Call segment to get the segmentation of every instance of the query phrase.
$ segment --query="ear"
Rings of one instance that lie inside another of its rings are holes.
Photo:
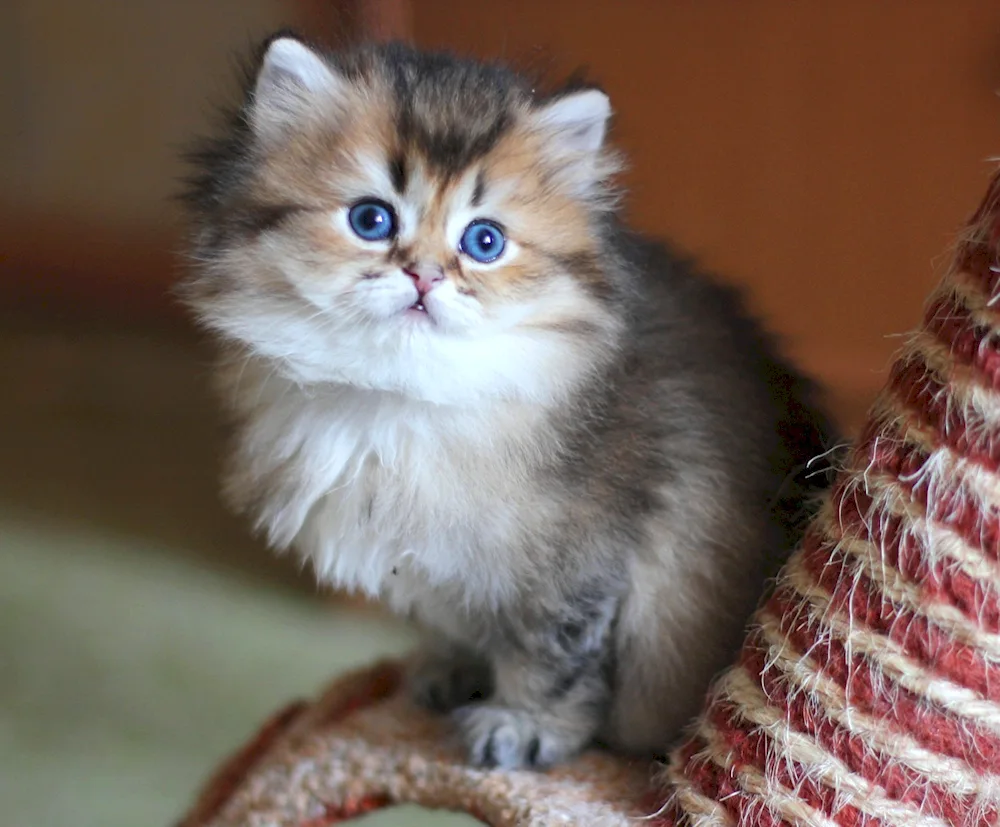
[[[250,119],[254,131],[263,138],[276,136],[307,117],[310,110],[323,103],[327,106],[343,93],[345,81],[323,58],[298,40],[285,36],[272,41],[265,52],[255,82]]]
[[[611,114],[611,108],[608,96],[598,89],[587,89],[562,96],[538,108],[534,114],[534,121],[541,130],[548,132],[558,151],[591,154],[597,153],[603,144]]]
[[[534,108],[531,113],[531,128],[541,135],[542,151],[553,174],[552,181],[571,196],[586,198],[594,203],[606,200],[612,190],[606,184],[620,167],[617,154],[604,150],[604,142],[611,113],[610,101],[606,94],[595,88],[567,94]]]

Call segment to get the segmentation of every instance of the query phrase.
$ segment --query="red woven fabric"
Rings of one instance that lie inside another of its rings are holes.
[[[951,272],[931,299],[922,325],[892,368],[889,381],[821,513],[755,621],[738,664],[719,680],[690,739],[673,755],[668,776],[676,787],[665,813],[674,825],[849,825],[853,827],[987,827],[1000,824],[1000,174],[965,232]]]

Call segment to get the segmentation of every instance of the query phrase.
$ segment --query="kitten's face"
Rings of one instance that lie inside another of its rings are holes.
[[[250,127],[239,173],[208,169],[217,178],[233,174],[234,182],[213,180],[215,205],[201,215],[204,263],[191,296],[207,324],[278,364],[295,381],[347,383],[449,404],[499,396],[554,401],[612,348],[619,323],[601,261],[597,224],[607,205],[607,181],[615,163],[602,146],[609,109],[604,94],[588,89],[539,106],[511,79],[480,67],[370,51],[346,66],[334,67],[296,41],[281,38],[266,52],[248,112]]]

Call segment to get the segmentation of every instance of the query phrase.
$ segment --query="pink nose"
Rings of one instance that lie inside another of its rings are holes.
[[[403,268],[403,272],[412,279],[421,297],[428,293],[439,283],[444,280],[444,273],[442,267],[436,264],[427,264],[419,263]]]

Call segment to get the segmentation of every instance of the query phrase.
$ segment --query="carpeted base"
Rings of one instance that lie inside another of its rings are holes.
[[[559,824],[635,827],[637,817],[649,816],[656,808],[649,796],[656,767],[647,760],[627,760],[594,750],[570,764],[545,773],[476,770],[464,763],[462,750],[453,740],[446,719],[415,708],[401,690],[401,667],[391,661],[337,680],[315,702],[293,704],[277,715],[208,782],[192,811],[177,827],[244,827],[251,824],[272,827],[326,827],[371,810],[402,803],[467,812],[495,827],[536,827]],[[660,822],[654,816],[640,823],[654,827]]]

